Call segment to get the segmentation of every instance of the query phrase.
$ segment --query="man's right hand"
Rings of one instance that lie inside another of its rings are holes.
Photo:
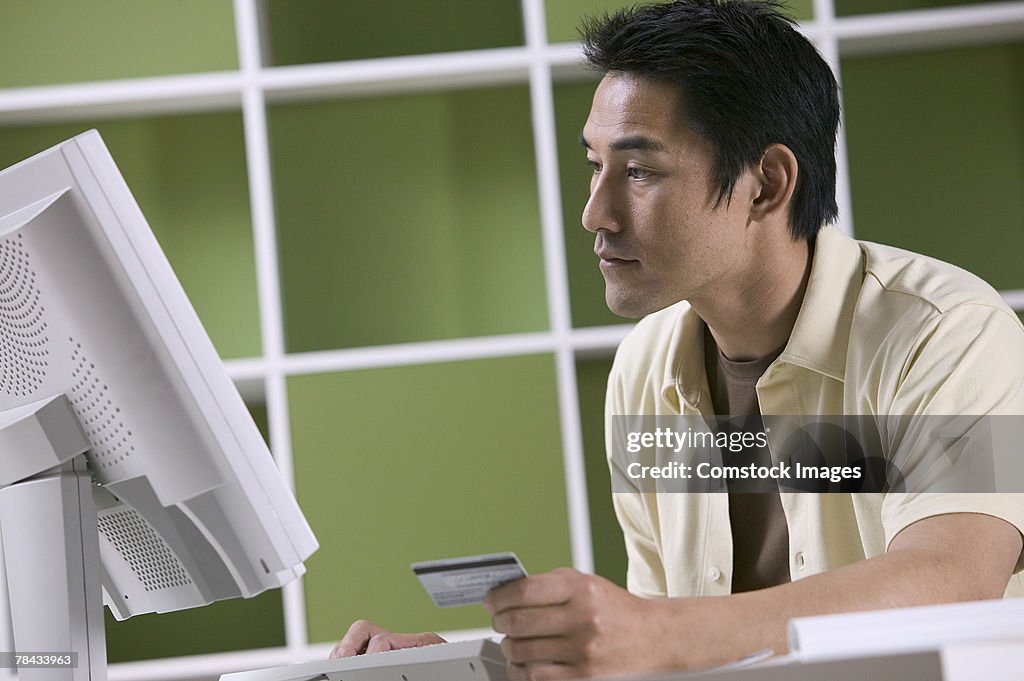
[[[428,632],[413,634],[404,634],[391,632],[367,620],[360,620],[352,624],[347,632],[331,651],[329,657],[333,659],[400,649],[418,647],[446,642],[443,638],[434,633]]]

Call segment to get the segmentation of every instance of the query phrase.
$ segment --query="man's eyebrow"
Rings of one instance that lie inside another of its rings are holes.
[[[660,152],[666,151],[666,147],[661,143],[651,138],[644,136],[628,136],[613,141],[610,146],[611,151],[615,152],[629,150],[655,151]],[[581,131],[579,135],[579,141],[582,146],[587,149],[592,148]]]

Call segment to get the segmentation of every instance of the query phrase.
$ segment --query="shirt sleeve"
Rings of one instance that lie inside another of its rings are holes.
[[[979,513],[1001,518],[1024,534],[1024,328],[1016,317],[1001,307],[970,303],[957,306],[938,315],[918,336],[882,426],[890,457],[900,482],[882,503],[882,518],[886,547],[901,530],[923,518],[950,513]],[[1024,554],[1017,561],[1015,573],[1024,570]]]

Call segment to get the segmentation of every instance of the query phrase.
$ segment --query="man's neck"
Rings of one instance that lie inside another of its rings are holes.
[[[722,287],[714,296],[690,301],[697,314],[706,322],[720,349],[727,359],[736,361],[755,360],[769,355],[785,346],[791,334],[804,297],[811,268],[812,250],[806,242],[787,241],[764,245],[765,249],[742,277],[737,279],[735,285]]]

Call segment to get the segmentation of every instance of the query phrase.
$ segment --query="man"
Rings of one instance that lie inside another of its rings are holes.
[[[626,11],[588,26],[583,44],[588,60],[604,74],[581,136],[594,172],[582,224],[593,233],[610,309],[624,316],[644,318],[619,348],[609,381],[606,419],[615,504],[628,546],[628,592],[601,578],[562,568],[494,589],[486,601],[514,679],[555,679],[705,666],[733,660],[760,649],[786,650],[785,624],[795,616],[999,597],[1019,589],[1024,508],[1019,495],[946,493],[804,494],[786,491],[757,494],[649,494],[634,485],[614,455],[613,419],[620,415],[786,415],[847,414],[925,418],[956,414],[1024,414],[1024,329],[991,288],[961,270],[900,250],[856,242],[824,224],[836,219],[834,143],[838,118],[837,83],[814,49],[770,3],[717,0],[682,0]],[[338,644],[334,656],[435,642],[433,634],[401,635],[359,621]],[[917,438],[886,430],[886,452],[912,465],[919,459]]]

